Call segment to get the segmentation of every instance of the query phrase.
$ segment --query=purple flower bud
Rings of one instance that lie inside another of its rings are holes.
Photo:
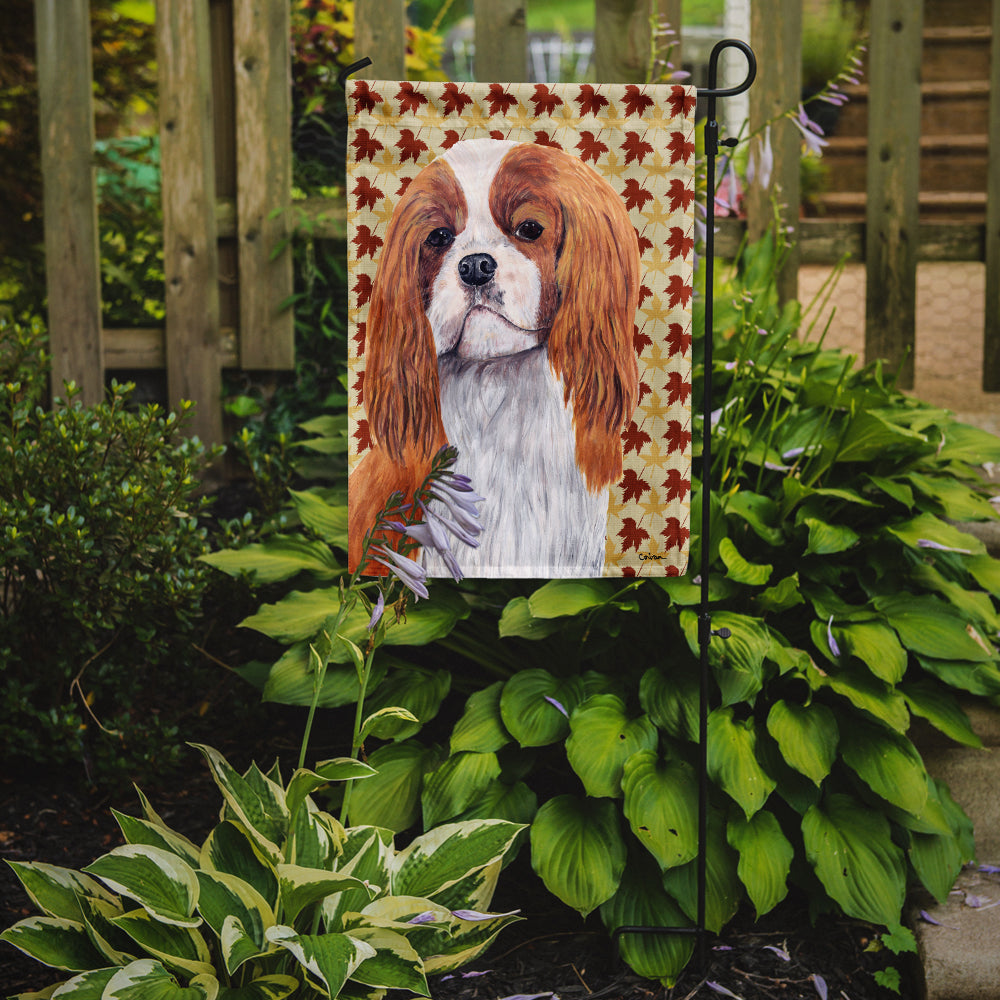
[[[436,914],[432,911],[425,911],[410,919],[407,923],[418,925],[436,921]]]
[[[568,718],[569,714],[566,709],[558,700],[551,696],[545,695],[543,699],[552,705],[563,715]]]
[[[370,632],[374,630],[383,615],[385,606],[383,593],[379,589],[378,597],[368,624],[366,629]]]
[[[948,546],[929,539],[922,538],[917,540],[918,547],[971,555],[972,550]]]
[[[376,546],[370,549],[370,555],[374,560],[387,568],[399,578],[402,583],[418,597],[428,598],[429,594],[426,587],[426,571],[414,561],[382,546]]]
[[[834,657],[840,658],[841,654],[841,651],[838,644],[835,639],[832,632],[832,625],[833,617],[832,613],[828,621],[827,636],[829,648]]]
[[[828,996],[828,988],[824,978],[817,974],[813,974],[811,977],[815,989],[821,1000],[827,1000]]]

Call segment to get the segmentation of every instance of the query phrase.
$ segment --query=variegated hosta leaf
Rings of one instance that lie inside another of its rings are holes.
[[[434,900],[452,911],[465,908],[484,911],[489,910],[496,888],[501,870],[507,858],[505,856],[488,865],[473,872],[434,895]]]
[[[474,919],[466,919],[472,911],[452,910],[454,921],[449,935],[444,936],[424,959],[424,968],[427,974],[439,974],[451,971],[466,965],[484,952],[503,928],[521,919],[516,911],[500,914],[476,914]]]
[[[707,763],[709,776],[742,807],[748,818],[761,808],[777,784],[758,763],[756,752],[756,735],[753,718],[742,721],[734,720],[732,706],[711,711],[708,721]]]
[[[79,921],[83,916],[79,900],[81,896],[89,896],[113,903],[117,900],[96,879],[74,870],[43,863],[33,862],[9,861],[9,865],[36,907],[49,916]]]
[[[140,951],[133,940],[112,923],[115,918],[122,915],[124,911],[119,902],[110,903],[103,899],[88,896],[80,898],[84,921],[93,944],[105,957],[105,964],[123,966],[140,957]]]
[[[105,966],[105,959],[94,949],[83,923],[62,918],[35,916],[20,921],[0,933],[0,940],[9,943],[38,961],[53,968],[76,972]]]
[[[347,831],[337,869],[341,874],[353,876],[366,884],[367,888],[346,889],[323,900],[322,909],[325,928],[329,930],[343,930],[342,919],[344,913],[361,911],[371,901],[371,892],[386,892],[389,884],[392,849],[391,832],[372,827],[354,827]]]
[[[369,899],[376,894],[358,878],[335,871],[326,871],[293,865],[279,864],[277,869],[280,887],[282,910],[286,919],[293,921],[305,907],[336,893],[349,889],[359,889],[369,893]]]
[[[636,837],[657,861],[662,870],[686,863],[698,854],[698,828],[697,811],[698,791],[697,782],[690,766],[678,760],[661,761],[653,750],[646,750],[635,754],[626,761],[622,781],[624,796],[624,813]]]
[[[111,810],[128,844],[142,844],[159,848],[174,854],[193,867],[197,866],[200,852],[198,847],[187,838],[164,826],[150,821],[129,816],[113,809]]]
[[[51,987],[43,993],[21,994],[19,998],[36,997],[34,998],[50,997],[54,1000],[101,1000],[106,986],[118,971],[120,967],[109,967],[85,972],[63,983],[50,993]]]
[[[213,972],[210,952],[202,935],[193,929],[160,922],[150,916],[145,910],[138,909],[113,918],[112,923],[123,931],[148,953],[159,959],[168,967],[179,969],[189,975],[209,974]]]
[[[318,935],[298,935],[290,926],[276,925],[266,932],[269,941],[289,951],[312,980],[319,983],[331,997],[337,996],[347,980],[364,961],[375,956],[375,949],[365,942],[342,933],[333,933]]]
[[[794,849],[783,833],[775,816],[766,810],[761,810],[748,820],[743,817],[736,817],[728,823],[727,834],[728,843],[740,853],[737,872],[759,917],[768,912],[788,894],[787,879],[794,854]]]
[[[300,986],[300,981],[292,976],[277,974],[260,977],[243,986],[227,988],[223,987],[218,996],[217,1000],[284,1000],[292,995]]]
[[[363,961],[351,975],[352,980],[369,986],[390,989],[404,989],[421,996],[430,996],[421,957],[403,935],[385,928],[360,926],[350,932],[352,938],[363,941],[375,949],[375,955]]]
[[[589,796],[620,798],[623,767],[627,759],[639,750],[654,750],[658,741],[658,731],[649,717],[644,715],[632,720],[627,716],[624,702],[614,694],[592,695],[572,712],[570,723],[571,734],[566,742],[566,754],[571,767],[580,778]]]
[[[778,699],[773,705],[767,717],[767,730],[778,743],[783,758],[792,767],[809,778],[818,786],[830,772],[835,758],[839,737],[839,731],[833,712],[826,706],[815,701],[806,706]]]
[[[198,871],[200,894],[198,908],[207,923],[221,940],[227,920],[237,921],[239,926],[237,935],[232,928],[229,933],[230,942],[239,941],[238,961],[232,947],[226,949],[227,971],[232,975],[238,966],[249,957],[242,939],[248,937],[256,955],[266,950],[265,930],[276,922],[273,910],[264,898],[248,883],[226,873]],[[236,964],[229,964],[232,957]]]
[[[289,813],[294,815],[307,797],[318,789],[331,782],[371,777],[377,773],[375,769],[360,761],[350,758],[338,758],[319,763],[313,770],[303,768],[296,770],[289,783],[285,795],[286,806]]]
[[[224,821],[216,826],[205,841],[201,849],[200,868],[205,871],[217,871],[234,876],[251,885],[273,908],[277,905],[278,891],[277,874],[272,864],[265,856],[242,824],[231,821]]]
[[[626,847],[621,835],[616,805],[609,800],[562,795],[550,799],[539,809],[530,831],[532,866],[552,893],[585,916],[614,894],[619,885],[626,861]]]
[[[463,715],[454,726],[450,743],[451,754],[461,751],[473,751],[482,753],[495,752],[510,742],[511,736],[503,725],[500,708],[500,696],[504,685],[502,681],[498,681],[482,690],[477,691],[468,698]]]
[[[105,988],[102,1000],[216,1000],[219,993],[219,984],[213,975],[197,976],[185,987],[180,986],[174,976],[158,962],[150,959],[141,959],[116,972]]]
[[[345,836],[344,828],[334,817],[317,809],[311,799],[306,799],[305,804],[294,813],[289,839],[284,851],[287,861],[304,867],[328,870],[334,868]]]
[[[522,826],[501,820],[484,820],[447,824],[432,830],[414,839],[408,847],[395,856],[390,889],[395,894],[412,895],[432,898],[465,877],[500,860],[510,848]]]
[[[201,921],[195,913],[199,891],[198,880],[192,867],[172,852],[142,844],[128,844],[114,849],[83,870],[100,878],[111,890],[136,901],[152,916],[161,922],[186,927],[196,927]]]

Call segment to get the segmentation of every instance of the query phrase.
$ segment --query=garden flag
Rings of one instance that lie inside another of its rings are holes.
[[[452,550],[465,575],[483,577],[677,576],[686,568],[690,524],[691,376],[695,90],[677,85],[529,84],[351,81],[348,94],[349,488],[352,568],[388,496],[398,489],[408,504],[444,444],[457,448],[454,484],[466,493],[454,504],[454,493],[417,505],[431,523],[419,555],[430,575],[444,575],[448,566],[430,540],[441,519],[458,535]],[[463,529],[470,506],[480,515],[478,536]],[[401,539],[383,523],[382,539]]]

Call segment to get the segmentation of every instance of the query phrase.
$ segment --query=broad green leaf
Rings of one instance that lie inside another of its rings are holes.
[[[725,509],[727,515],[734,515],[748,524],[757,535],[770,546],[777,547],[781,545],[784,539],[784,533],[781,525],[780,510],[772,498],[743,489],[726,498]]]
[[[910,834],[909,859],[922,883],[941,905],[946,902],[964,862],[963,855],[956,837],[951,834],[930,834],[915,832]]]
[[[850,917],[889,926],[899,923],[906,888],[905,869],[902,852],[892,841],[889,823],[882,814],[843,794],[833,794],[820,804],[810,808],[803,819],[802,828],[807,858],[827,892]]]
[[[911,488],[901,481],[885,477],[871,475],[864,477],[871,483],[895,501],[908,509],[912,509],[914,502],[913,492]]]
[[[421,722],[412,712],[405,708],[396,706],[378,709],[366,717],[359,732],[359,737],[362,741],[373,735],[379,739],[391,739],[398,733],[404,733],[409,736],[421,726]]]
[[[252,942],[255,955],[265,949],[264,930],[276,922],[271,906],[251,885],[234,876],[216,872],[199,871],[197,875],[200,884],[199,911],[207,923],[221,940],[227,919],[238,920],[242,934]],[[231,976],[242,962],[231,962],[232,949],[226,949],[227,970]]]
[[[551,893],[585,916],[611,897],[617,891],[626,864],[626,847],[621,835],[616,804],[606,799],[582,799],[569,795],[560,795],[546,801],[538,811],[530,832],[532,866]]]
[[[534,618],[547,619],[578,614],[607,603],[615,594],[618,588],[612,581],[601,579],[558,579],[549,581],[528,597],[529,610]]]
[[[64,918],[35,916],[20,921],[0,933],[0,941],[5,941],[47,966],[74,972],[103,967],[105,961],[92,944],[85,927],[82,923]]]
[[[910,547],[916,549],[922,549],[921,542],[927,542],[975,555],[984,555],[986,550],[984,543],[975,537],[929,513],[922,513],[913,518],[903,522],[887,526],[886,530]]]
[[[310,706],[316,697],[315,688],[317,677],[311,666],[309,642],[301,642],[291,645],[271,667],[263,684],[262,700],[289,705]],[[323,676],[316,707],[333,708],[357,702],[360,689],[356,671],[353,666],[342,666],[331,662]],[[385,676],[389,658],[381,655],[374,660],[368,687],[374,690]],[[333,655],[339,655],[348,647],[338,643]]]
[[[764,590],[754,598],[757,607],[764,613],[776,613],[784,611],[803,603],[805,600],[800,591],[799,576],[797,572],[785,577],[773,586]]]
[[[219,935],[222,956],[228,972],[232,974],[247,962],[258,958],[270,951],[274,951],[274,946],[269,944],[262,946],[239,918],[234,915],[224,917]]]
[[[52,1000],[102,1000],[105,988],[118,971],[118,966],[88,971],[73,977],[57,987],[52,993],[20,995],[18,997],[35,996],[33,997],[51,996]],[[10,1000],[20,1000],[16,997]]]
[[[840,752],[847,765],[877,794],[906,812],[920,814],[927,799],[927,775],[919,754],[906,736],[855,718],[851,722],[849,736],[841,741]]]
[[[676,739],[692,741],[697,741],[699,729],[699,680],[696,670],[687,662],[675,661],[669,670],[658,667],[650,667],[643,675],[640,682],[639,695],[640,705],[657,726]]]
[[[501,638],[514,637],[536,640],[542,639],[561,630],[565,625],[556,619],[535,618],[532,614],[527,597],[515,597],[509,601],[504,608],[499,621],[498,633]]]
[[[375,949],[367,943],[343,933],[334,933],[318,935],[298,935],[291,926],[278,925],[268,929],[267,936],[270,942],[289,951],[314,980],[327,990],[331,997],[337,996],[347,980],[364,961],[375,956]]]
[[[437,753],[413,740],[382,746],[368,757],[377,774],[352,788],[350,803],[350,820],[352,825],[369,825],[401,832],[414,824],[420,815],[420,797],[425,772],[435,767],[438,761]]]
[[[182,971],[187,975],[209,975],[213,973],[210,952],[204,939],[198,931],[192,928],[163,923],[151,916],[144,909],[138,909],[113,918],[112,923],[123,931],[148,953],[161,961],[170,968]]]
[[[403,935],[385,928],[360,926],[351,930],[351,936],[356,940],[364,941],[375,949],[375,955],[365,960],[351,975],[352,980],[369,986],[390,989],[403,989],[422,996],[430,996],[420,956]]]
[[[80,900],[84,923],[92,942],[105,958],[104,965],[124,966],[137,957],[134,942],[113,923],[115,918],[122,915],[124,911],[120,901],[110,903],[103,899],[84,895]]]
[[[420,835],[395,856],[391,881],[392,893],[419,896],[433,899],[460,880],[501,860],[511,846],[522,826],[501,820],[477,820],[446,824]]]
[[[730,705],[744,701],[751,701],[762,687],[764,663],[771,645],[769,632],[760,619],[731,612],[714,612],[712,616],[712,631],[729,629],[729,637],[714,635],[709,643],[708,658],[723,695],[723,705]],[[685,610],[680,614],[680,621],[692,653],[696,657],[700,656],[698,633],[698,617],[694,612]]]
[[[818,702],[802,705],[779,699],[773,705],[767,717],[767,729],[780,748],[782,756],[789,765],[812,780],[817,787],[829,773],[835,760],[839,736],[836,720],[832,711]]]
[[[461,752],[450,756],[437,769],[426,776],[421,798],[424,826],[428,829],[444,821],[453,819],[470,806],[500,774],[501,769],[495,753]]]
[[[897,632],[904,646],[918,654],[944,660],[965,660],[980,662],[997,659],[995,651],[972,625],[954,609],[932,596],[883,595],[874,598],[874,604]]]
[[[245,985],[237,987],[223,987],[218,996],[218,1000],[284,1000],[292,995],[300,984],[299,980],[287,975],[273,974],[260,977]]]
[[[127,842],[131,844],[143,844],[160,848],[175,854],[190,865],[194,866],[198,864],[199,848],[186,837],[162,825],[148,820],[135,818],[111,809]]]
[[[920,434],[893,423],[872,411],[866,410],[858,413],[851,422],[841,441],[835,458],[838,463],[865,461],[877,458],[891,448],[926,444],[926,438]]]
[[[561,679],[542,669],[528,669],[517,673],[505,683],[500,700],[501,716],[505,727],[522,746],[544,746],[563,739],[569,731],[569,716],[585,695],[580,677]]]
[[[737,873],[755,909],[758,919],[777,905],[788,894],[787,880],[794,855],[794,849],[783,833],[775,816],[769,811],[761,810],[748,820],[738,816],[729,822],[727,829],[727,841],[739,854]]]
[[[929,679],[912,681],[902,684],[900,689],[911,712],[925,719],[950,738],[963,745],[976,748],[982,747],[982,740],[973,729],[968,716],[951,691]]]
[[[329,580],[344,572],[344,567],[340,566],[327,544],[297,536],[272,535],[265,542],[248,544],[238,549],[221,550],[198,557],[203,561],[232,576],[248,575],[255,584],[261,585],[286,580],[300,573],[308,573],[321,580]]]
[[[116,900],[97,880],[75,870],[38,862],[7,861],[9,865],[36,907],[48,916],[59,917],[78,922],[83,918],[79,897],[86,895],[112,902]]]
[[[891,685],[897,684],[906,672],[907,654],[893,630],[877,622],[860,622],[834,626],[832,630],[842,652],[855,656],[867,665],[873,675]]]
[[[348,830],[337,869],[343,874],[353,876],[378,891],[387,890],[390,882],[391,856],[393,851],[391,831],[365,826],[356,826]],[[371,893],[366,889],[347,889],[335,895],[326,897],[321,904],[326,930],[344,930],[343,917],[345,913],[362,911],[371,903]]]
[[[468,699],[462,716],[455,725],[451,735],[450,746],[452,754],[461,751],[494,752],[509,743],[511,738],[503,724],[500,709],[500,697],[503,686],[503,681],[498,681],[474,693]]]
[[[1000,596],[1000,560],[988,555],[981,555],[963,560],[965,565],[978,584],[995,597]]]
[[[219,993],[219,982],[210,974],[198,975],[185,987],[180,986],[174,976],[155,960],[140,959],[117,971],[109,981],[102,996],[102,1000],[216,1000]]]
[[[640,857],[630,858],[618,888],[614,895],[600,906],[600,915],[607,930],[612,933],[620,927],[686,927],[691,923],[677,904],[662,888],[655,866]],[[620,955],[638,975],[657,980],[668,987],[672,986],[689,961],[694,950],[694,936],[689,934],[624,933],[619,939]]]
[[[478,918],[474,920],[455,919],[446,937],[444,932],[440,932],[439,943],[425,959],[424,968],[427,974],[449,972],[466,965],[480,956],[490,945],[503,928],[522,919],[514,912],[494,915],[486,919]],[[455,913],[464,912],[459,908],[455,908]]]
[[[625,762],[634,753],[640,750],[654,750],[658,741],[658,734],[655,724],[645,715],[630,720],[627,715],[624,702],[615,695],[593,695],[574,709],[570,721],[571,733],[565,744],[568,762],[581,781],[587,794],[596,797],[617,798],[621,796],[622,773]]]
[[[698,852],[697,782],[690,766],[678,760],[661,760],[653,750],[645,750],[634,754],[625,763],[622,784],[624,795],[623,811],[635,836],[655,859],[662,870],[688,863]]]
[[[960,613],[990,634],[996,635],[1000,630],[1000,619],[994,601],[989,593],[971,589],[964,583],[960,584],[946,577],[927,561],[913,567],[911,574],[913,589],[924,589],[937,593]]]
[[[949,421],[943,431],[944,441],[937,453],[938,461],[958,461],[977,466],[989,461],[994,462],[1000,461],[1000,440],[996,435],[981,428],[955,421]]]
[[[773,564],[755,564],[748,561],[742,556],[730,538],[726,537],[720,540],[719,547],[719,554],[728,571],[727,576],[735,582],[751,586],[762,586],[767,583],[773,570]]]
[[[113,891],[136,901],[154,918],[164,923],[184,927],[196,927],[202,920],[195,914],[199,893],[198,880],[192,867],[170,851],[142,844],[128,844],[114,849],[88,866],[85,871],[98,877]]]
[[[329,504],[318,492],[289,490],[294,508],[303,524],[321,538],[325,542],[336,545],[343,549],[347,549],[348,513],[348,506]]]
[[[965,660],[953,661],[936,659],[932,657],[917,656],[917,661],[924,670],[947,685],[976,695],[992,697],[1000,694],[1000,670],[995,664],[987,662],[976,663]]]
[[[829,555],[846,551],[858,542],[860,535],[847,525],[837,525],[828,523],[817,518],[805,517],[802,522],[808,527],[808,542],[805,555]]]
[[[756,757],[756,733],[753,717],[740,722],[733,718],[733,708],[726,707],[713,710],[708,719],[707,767],[709,776],[717,785],[739,804],[748,818],[758,811],[776,786],[776,782],[763,770]]]
[[[868,712],[899,732],[905,732],[909,724],[909,714],[901,694],[888,685],[872,676],[867,669],[843,667],[827,675],[811,664],[806,673],[806,678],[814,690],[825,687],[848,700],[856,707]]]
[[[412,667],[395,670],[374,690],[366,701],[366,709],[372,712],[387,708],[404,708],[420,721],[385,720],[380,727],[379,737],[385,739],[392,738],[398,741],[409,738],[417,733],[422,725],[435,717],[443,700],[450,689],[451,675],[449,671]]]
[[[510,785],[501,780],[497,780],[490,783],[473,803],[456,818],[462,820],[495,818],[526,825],[531,823],[537,811],[538,806],[536,794],[523,782],[519,781]]]
[[[200,869],[211,872],[219,872],[232,875],[251,885],[273,908],[277,902],[277,877],[272,864],[254,842],[243,825],[229,820],[216,825],[201,848]]]
[[[905,478],[916,487],[919,492],[940,506],[943,516],[952,521],[960,521],[993,520],[997,516],[989,500],[952,476],[929,476],[910,471]]]
[[[329,896],[350,889],[366,889],[362,881],[350,875],[346,875],[341,872],[327,871],[280,863],[277,867],[281,897],[283,918],[294,921],[304,908]]]

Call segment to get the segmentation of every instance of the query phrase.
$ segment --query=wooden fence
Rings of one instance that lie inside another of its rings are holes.
[[[293,317],[282,305],[292,290],[291,254],[282,248],[292,233],[290,148],[289,0],[157,0],[166,287],[165,329],[111,330],[101,326],[87,0],[36,0],[53,384],[76,380],[86,401],[100,399],[107,369],[166,369],[169,401],[188,398],[198,403],[196,432],[206,441],[222,441],[221,369],[276,371],[293,366]],[[983,388],[1000,391],[1000,149],[1000,0],[993,0],[988,192],[985,224],[919,222],[918,185],[922,0],[870,0],[867,210],[866,221],[804,220],[786,210],[785,224],[797,232],[796,246],[781,279],[784,296],[795,295],[799,263],[835,262],[848,252],[867,269],[866,355],[897,363],[910,351],[902,379],[912,385],[917,261],[986,261]],[[750,96],[751,128],[799,102],[802,0],[753,0],[751,37],[760,69]],[[681,24],[682,0],[595,0],[595,80],[602,82],[643,81],[650,56],[650,15]],[[474,0],[477,78],[521,82],[527,78],[525,0]],[[726,219],[716,245],[721,255],[733,251],[745,227],[759,234],[772,218],[771,199],[798,206],[800,136],[787,121],[774,129],[775,170],[768,189],[748,192],[746,223]],[[373,58],[370,77],[405,78],[405,0],[356,0],[356,52]],[[314,236],[344,239],[346,203],[327,200],[299,205]]]

